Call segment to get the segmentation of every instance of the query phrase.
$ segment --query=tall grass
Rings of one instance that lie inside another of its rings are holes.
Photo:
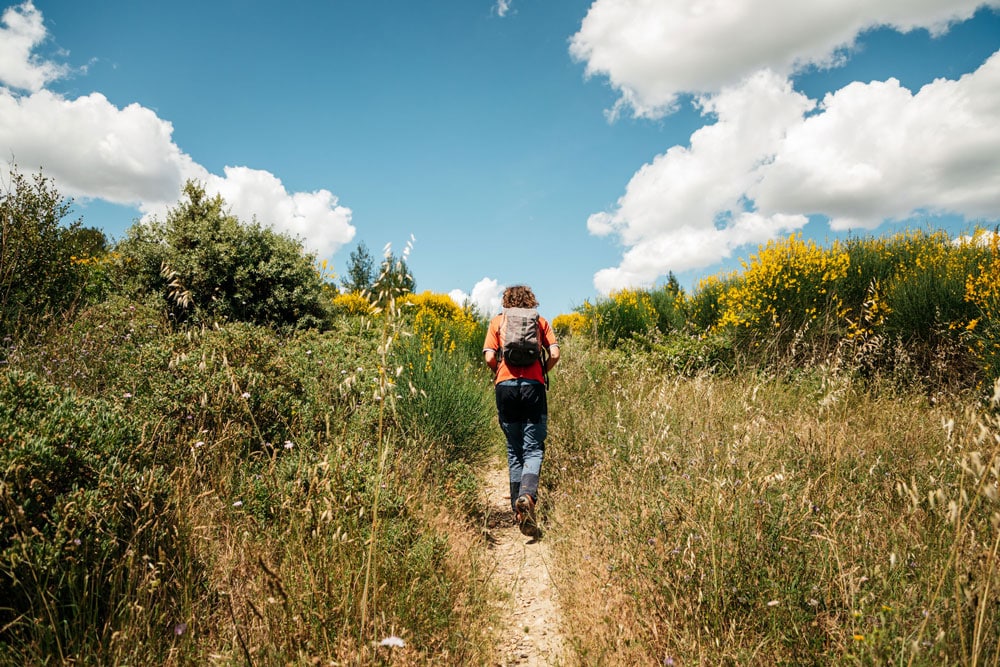
[[[559,585],[572,642],[584,664],[981,664],[997,664],[1000,630],[998,553],[1000,506],[997,502],[1000,426],[991,407],[967,415],[959,402],[931,405],[922,393],[877,390],[830,369],[801,373],[794,383],[759,374],[686,377],[656,373],[656,359],[641,354],[623,355],[570,342],[560,369],[559,402],[553,401],[549,457],[550,535],[559,535]]]
[[[73,323],[7,349],[6,387],[28,386],[45,400],[3,400],[19,411],[0,414],[6,447],[0,491],[0,582],[5,587],[0,632],[0,663],[37,664],[58,656],[61,661],[116,664],[295,663],[359,663],[475,664],[485,662],[495,641],[489,629],[491,589],[464,496],[448,493],[456,484],[468,490],[470,463],[481,459],[490,440],[482,435],[488,383],[444,351],[411,372],[413,315],[404,310],[339,317],[331,329],[282,335],[250,323],[175,329],[156,307],[113,299],[79,315]],[[401,637],[404,648],[380,645],[382,638]],[[439,393],[434,383],[446,377],[453,391]]]

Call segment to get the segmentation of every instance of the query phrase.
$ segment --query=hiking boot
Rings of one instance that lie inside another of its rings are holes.
[[[529,494],[525,494],[518,497],[516,502],[517,518],[520,531],[525,535],[531,537],[540,537],[541,533],[537,523],[535,508],[535,501]]]

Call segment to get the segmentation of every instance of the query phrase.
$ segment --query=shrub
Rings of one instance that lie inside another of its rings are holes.
[[[476,361],[480,358],[485,331],[478,321],[460,307],[447,295],[426,291],[420,294],[407,294],[402,301],[408,308],[408,317],[428,369],[434,356],[459,352],[459,356],[466,361]]]
[[[976,270],[966,275],[965,292],[965,301],[974,308],[974,316],[964,326],[972,348],[977,357],[980,369],[988,379],[1000,378],[1000,235],[993,233],[988,234],[980,232],[972,241],[985,247]]]
[[[609,298],[599,299],[595,303],[585,302],[582,312],[588,323],[588,327],[595,332],[598,341],[602,344],[613,348],[639,334],[645,334],[656,328],[658,314],[649,293],[641,290],[625,289],[611,294]]]
[[[686,317],[684,313],[684,307],[685,299],[684,294],[674,279],[666,285],[649,291],[649,297],[656,315],[656,329],[661,333],[666,334],[684,329],[686,324]]]
[[[838,285],[846,275],[850,257],[836,244],[827,251],[810,241],[806,243],[796,234],[783,241],[770,242],[748,261],[739,280],[731,283],[718,300],[722,310],[718,326],[732,326],[747,342],[755,345],[770,344],[776,339],[788,341],[805,327],[839,311],[840,301],[837,291]]]
[[[88,274],[86,267],[79,259],[102,256],[104,249],[104,236],[100,231],[83,228],[79,219],[65,226],[61,222],[69,213],[70,205],[59,193],[51,180],[39,173],[30,181],[15,168],[10,171],[10,180],[5,191],[0,192],[0,265],[0,337],[15,334],[39,322],[42,318],[63,312],[84,297]]]
[[[133,226],[119,245],[126,285],[133,294],[160,294],[173,316],[180,321],[209,324],[218,320],[242,321],[288,329],[323,326],[328,319],[322,279],[315,267],[314,257],[305,253],[300,242],[262,227],[259,223],[245,224],[224,211],[225,203],[220,196],[209,198],[201,185],[188,181],[184,191],[186,199],[168,213],[165,221],[140,222]]]
[[[0,599],[0,639],[5,644],[27,646],[65,661],[72,655],[94,649],[95,644],[108,638],[126,620],[148,624],[175,606],[176,583],[163,567],[165,561],[174,559],[182,543],[170,517],[167,480],[159,470],[148,468],[138,426],[109,403],[80,397],[72,392],[58,391],[32,374],[9,372],[0,377],[0,469],[4,470],[0,491]]]
[[[373,306],[363,294],[356,292],[338,294],[332,301],[334,312],[338,314],[354,316],[361,315],[367,315],[372,313]]]
[[[587,318],[581,313],[576,312],[568,314],[561,314],[553,319],[552,326],[557,336],[562,337],[582,334],[587,332]]]
[[[408,388],[401,390],[398,406],[402,420],[411,428],[439,446],[446,461],[478,462],[485,456],[489,443],[489,430],[493,415],[481,353],[485,333],[483,323],[475,320],[446,295],[425,292],[418,295],[407,295],[404,300],[413,309],[408,315],[414,334],[399,347],[398,358]]]

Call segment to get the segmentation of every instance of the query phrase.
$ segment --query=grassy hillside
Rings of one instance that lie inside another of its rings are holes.
[[[112,249],[97,231],[59,225],[67,207],[46,179],[11,176],[20,189],[0,195],[0,219],[7,239],[0,256],[0,664],[491,664],[504,624],[492,603],[501,595],[482,532],[481,474],[503,448],[481,351],[485,322],[444,295],[414,294],[404,259],[387,258],[367,290],[342,294],[297,242],[236,219],[194,183],[165,221],[140,222]],[[540,497],[571,657],[581,664],[1000,664],[1000,426],[995,381],[1000,374],[1000,264],[997,235],[981,231],[957,241],[932,232],[910,232],[887,239],[856,239],[822,248],[795,237],[763,246],[740,272],[707,280],[689,295],[675,283],[616,293],[555,319],[565,359],[552,375],[550,431]]]
[[[113,299],[79,314],[72,324],[10,350],[6,372],[0,378],[0,432],[4,433],[0,526],[0,660],[8,664],[35,664],[51,660],[109,664],[304,663],[321,660],[370,661],[391,649],[376,647],[383,638],[399,635],[408,645],[401,654],[414,661],[482,662],[492,643],[483,631],[488,595],[471,540],[476,498],[475,468],[488,454],[492,434],[487,375],[471,369],[469,356],[420,345],[420,335],[392,342],[401,319],[344,317],[331,330],[282,336],[265,327],[239,323],[174,331],[160,311]],[[396,377],[398,366],[419,368]]]
[[[791,376],[745,371],[732,375],[678,375],[665,371],[659,355],[611,352],[574,338],[566,350],[554,392],[547,468],[550,533],[558,535],[560,587],[572,643],[583,664],[996,664],[1000,657],[1000,502],[1000,425],[995,400],[970,411],[968,399],[934,400],[922,389],[900,390],[896,383],[863,382],[836,368],[803,369]]]

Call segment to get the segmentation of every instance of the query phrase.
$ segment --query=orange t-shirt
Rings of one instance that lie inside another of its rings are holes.
[[[494,317],[490,322],[484,345],[484,351],[488,349],[497,351],[498,368],[495,381],[497,383],[507,380],[519,378],[544,382],[544,373],[541,363],[524,366],[509,366],[503,361],[499,351],[503,346],[501,335],[502,325],[504,316],[501,314]],[[548,321],[539,315],[539,332],[541,345],[546,349],[557,344],[556,337]]]

